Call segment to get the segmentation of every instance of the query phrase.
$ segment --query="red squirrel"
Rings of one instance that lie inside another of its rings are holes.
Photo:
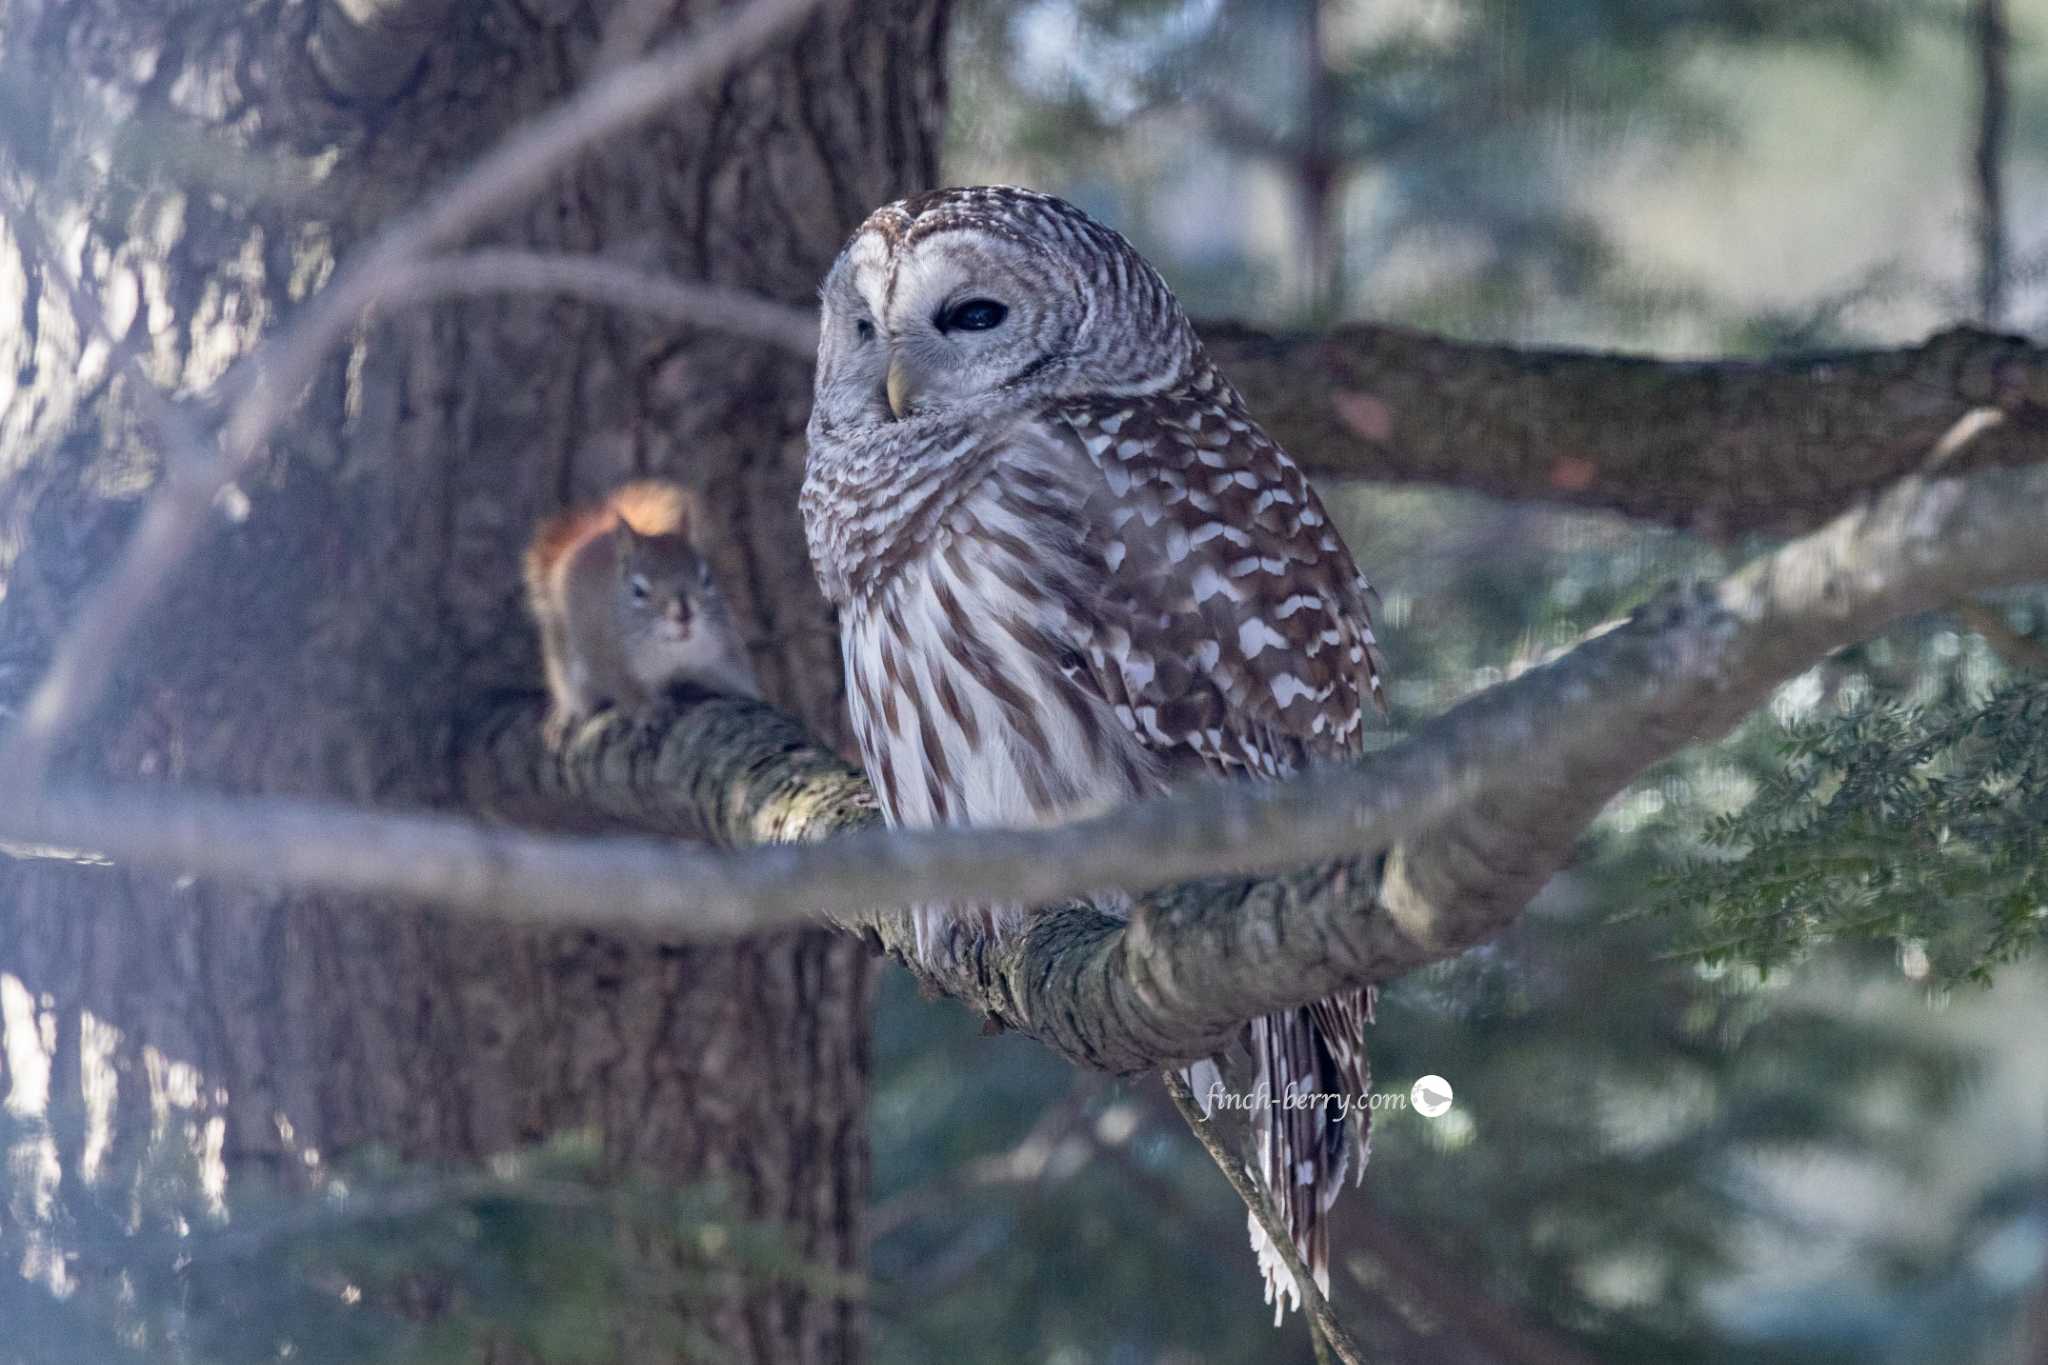
[[[541,522],[524,557],[528,605],[538,623],[551,706],[547,725],[551,739],[558,739],[570,725],[606,707],[630,709],[651,704],[679,685],[690,684],[708,691],[757,698],[760,690],[727,604],[691,534],[699,510],[691,493],[671,483],[644,480],[619,487],[599,503],[566,510]]]

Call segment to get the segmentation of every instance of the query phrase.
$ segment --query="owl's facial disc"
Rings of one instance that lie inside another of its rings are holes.
[[[988,417],[1001,407],[1058,394],[1068,385],[1086,381],[1083,350],[1094,310],[1078,266],[1053,245],[956,219],[905,221],[899,210],[885,209],[850,242],[824,284],[814,430],[854,431],[931,418]]]
[[[1069,272],[1046,253],[1010,238],[961,225],[911,237],[886,266],[861,282],[874,285],[870,296],[889,355],[884,394],[894,418],[951,411],[969,403],[982,403],[1044,369],[1048,362],[1065,352],[1087,313]]]

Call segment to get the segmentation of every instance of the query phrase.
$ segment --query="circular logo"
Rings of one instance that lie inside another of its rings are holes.
[[[1453,1097],[1451,1085],[1441,1076],[1430,1074],[1418,1078],[1411,1088],[1410,1099],[1412,1106],[1425,1117],[1433,1119],[1441,1116],[1450,1109]]]

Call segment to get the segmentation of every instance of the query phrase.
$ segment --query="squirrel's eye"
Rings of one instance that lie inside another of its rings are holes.
[[[935,321],[941,332],[954,330],[973,331],[989,330],[1001,324],[1007,316],[1008,310],[1005,305],[992,299],[978,298],[968,300],[943,311]]]
[[[633,598],[637,602],[646,602],[651,594],[651,585],[646,577],[636,574],[629,581],[629,589]]]
[[[864,318],[856,321],[855,328],[859,340],[865,342],[873,339],[875,332],[874,323]]]

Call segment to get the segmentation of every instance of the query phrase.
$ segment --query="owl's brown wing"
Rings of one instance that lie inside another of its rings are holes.
[[[1112,705],[1123,724],[1175,771],[1280,778],[1314,760],[1360,753],[1367,704],[1383,709],[1382,669],[1370,617],[1371,590],[1300,468],[1251,420],[1230,386],[1205,366],[1190,387],[1164,395],[1068,404],[1057,414],[1102,480],[1083,497],[1077,533],[1085,566],[1068,677]],[[1361,1097],[1351,1113],[1310,1106],[1254,1109],[1252,1129],[1261,1177],[1277,1197],[1300,1250],[1326,1288],[1327,1230],[1322,1216],[1348,1169],[1361,1177],[1370,1149],[1370,1069],[1365,1040],[1374,994],[1369,989],[1343,991],[1310,1007],[1251,1020],[1246,1037],[1259,1086],[1275,1099],[1289,1091]],[[1287,1278],[1254,1218],[1251,1234],[1274,1298]]]
[[[1249,418],[1230,386],[1205,367],[1193,384],[1168,394],[1064,404],[1056,415],[1101,477],[1081,511],[1088,572],[1072,670],[1076,682],[1109,702],[1128,729],[1176,769],[1191,757],[1213,774],[1280,777],[1315,759],[1352,755],[1361,751],[1365,707],[1382,705],[1380,659],[1369,616],[1370,589],[1301,469]]]

